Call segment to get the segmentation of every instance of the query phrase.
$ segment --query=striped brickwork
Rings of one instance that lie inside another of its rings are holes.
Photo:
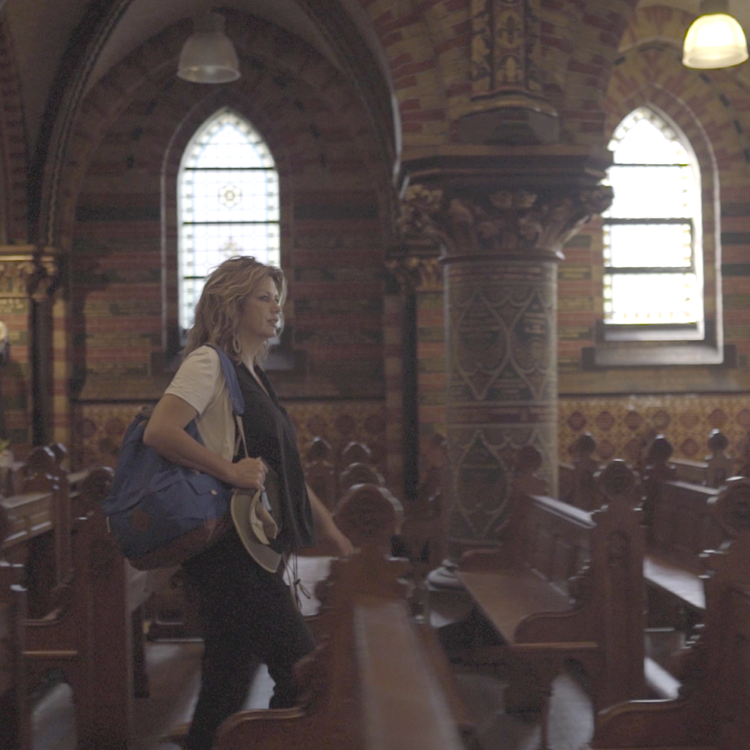
[[[678,44],[690,19],[687,15],[658,6],[639,11],[624,37],[622,55],[614,69],[606,101],[605,143],[621,120],[637,106],[650,103],[671,118],[688,137],[700,165],[703,194],[703,258],[706,320],[710,324],[723,318],[724,341],[738,367],[724,371],[689,368],[641,368],[624,372],[584,373],[584,351],[596,345],[595,326],[603,317],[601,286],[602,250],[600,221],[592,221],[565,247],[565,260],[559,267],[559,356],[562,393],[677,391],[744,389],[750,388],[748,368],[750,293],[750,268],[746,261],[750,253],[750,137],[750,109],[741,69],[699,72],[681,66]]]
[[[88,158],[71,228],[72,366],[80,389],[76,394],[78,420],[91,405],[152,399],[164,384],[157,371],[164,342],[169,340],[176,322],[176,186],[180,157],[193,132],[220,107],[229,106],[250,120],[268,142],[280,174],[281,200],[282,264],[291,286],[285,319],[293,334],[293,347],[305,371],[278,381],[287,403],[299,398],[308,403],[363,399],[362,408],[384,409],[386,390],[384,350],[384,317],[395,315],[384,306],[384,258],[387,191],[379,187],[382,165],[374,164],[368,121],[338,73],[312,50],[290,42],[279,29],[263,24],[244,31],[253,61],[236,85],[216,90],[181,82],[170,75],[146,75],[140,57],[126,62],[92,92],[91,119],[83,117],[78,127],[80,152],[71,159]],[[77,456],[84,460],[83,437],[93,430],[87,421],[73,430]],[[383,466],[399,483],[399,445]],[[396,424],[382,425],[382,434],[399,432],[398,409],[387,414]],[[124,90],[131,93],[126,106],[119,100]]]

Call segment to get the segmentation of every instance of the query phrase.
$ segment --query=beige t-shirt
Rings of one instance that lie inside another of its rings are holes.
[[[233,460],[235,444],[235,425],[228,392],[218,353],[210,346],[201,346],[189,354],[184,360],[165,393],[180,397],[198,411],[196,422],[197,428],[205,447],[229,461]]]

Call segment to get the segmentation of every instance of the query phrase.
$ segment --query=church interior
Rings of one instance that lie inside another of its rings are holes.
[[[111,545],[98,508],[126,429],[140,406],[157,402],[178,366],[192,309],[208,269],[232,255],[251,255],[282,268],[288,283],[284,330],[266,362],[267,372],[295,425],[308,481],[363,549],[382,551],[360,571],[367,585],[343,571],[325,588],[325,548],[299,556],[320,607],[345,608],[350,653],[330,648],[312,693],[334,696],[300,709],[301,735],[271,728],[274,717],[233,722],[216,748],[311,746],[317,748],[519,750],[644,749],[747,750],[750,724],[750,61],[687,64],[686,32],[700,15],[729,15],[750,34],[748,0],[221,0],[0,0],[0,748],[10,750],[171,750],[170,725],[188,721],[200,663],[200,636],[178,576],[137,575]],[[227,38],[236,71],[200,80],[185,65],[187,43],[203,35]],[[405,575],[409,592],[396,608],[391,578]],[[265,682],[260,678],[248,708],[265,709]],[[375,590],[387,604],[371,606]]]

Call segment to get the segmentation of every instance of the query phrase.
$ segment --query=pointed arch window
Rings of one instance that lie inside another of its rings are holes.
[[[703,337],[704,322],[701,225],[701,188],[699,164],[688,141],[675,125],[649,107],[639,107],[628,115],[616,129],[608,147],[614,153],[614,163],[607,175],[614,192],[613,204],[603,217],[604,274],[603,284],[605,336],[609,340],[695,340]]]
[[[192,325],[194,308],[200,296],[206,277],[212,268],[233,255],[251,255],[263,262],[278,266],[280,241],[279,220],[279,180],[273,157],[263,139],[250,123],[233,111],[225,108],[217,112],[200,127],[189,143],[182,157],[178,178],[178,255],[179,323],[183,331]]]

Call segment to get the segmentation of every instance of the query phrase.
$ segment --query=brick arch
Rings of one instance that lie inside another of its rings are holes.
[[[66,220],[59,217],[60,199],[65,204],[64,183],[70,182],[69,167],[72,152],[81,151],[81,145],[72,143],[81,131],[79,120],[93,99],[87,85],[97,59],[113,30],[123,19],[132,0],[116,0],[107,7],[96,5],[81,22],[75,48],[65,51],[69,61],[57,82],[61,95],[56,109],[50,112],[51,123],[48,151],[39,180],[43,187],[38,203],[41,207],[40,231],[50,244],[60,244],[60,236],[65,234]],[[392,161],[397,159],[398,119],[392,116],[392,99],[389,87],[379,78],[375,87],[373,80],[380,68],[360,35],[361,30],[354,21],[346,25],[347,34],[340,34],[342,17],[351,20],[343,7],[326,5],[326,14],[316,13],[316,5],[297,0],[302,9],[318,27],[339,20],[335,28],[323,29],[329,43],[344,62],[342,69],[350,87],[358,92],[366,106],[371,136],[380,145],[381,155],[389,152]],[[142,56],[150,51],[150,60],[135,64],[144,66],[141,72],[151,75],[163,67],[165,49],[153,44],[153,39],[139,48]],[[237,22],[234,27],[243,33],[259,19],[232,10],[226,10],[228,20]],[[190,32],[189,22],[185,21],[157,35],[160,40],[168,37],[170,31],[180,29],[180,44]],[[369,81],[369,87],[360,86],[361,81]],[[297,38],[295,44],[304,44]],[[155,67],[148,71],[149,64]]]
[[[750,154],[750,141],[742,121],[743,114],[737,112],[733,102],[746,97],[739,85],[727,86],[732,79],[706,75],[682,66],[679,52],[671,45],[661,45],[650,41],[646,44],[630,48],[617,67],[613,76],[607,101],[607,116],[605,130],[607,141],[621,119],[641,103],[652,103],[673,118],[691,142],[701,165],[702,174],[711,178],[711,190],[718,191],[718,175],[725,179],[734,173],[739,178],[747,175],[748,165],[744,154]],[[737,97],[727,97],[728,89],[737,92]]]
[[[572,43],[572,48],[566,60],[558,60],[557,64],[565,62],[564,85],[564,103],[560,112],[562,123],[562,141],[583,145],[602,145],[604,136],[604,104],[621,40],[627,29],[637,0],[628,0],[624,3],[615,3],[610,0],[600,0],[596,2],[586,2],[575,0],[575,17],[570,19],[565,38],[566,47]],[[550,18],[556,17],[556,13],[550,12]]]
[[[391,216],[384,208],[392,191],[388,166],[374,160],[370,125],[359,98],[348,88],[346,79],[311,50],[303,57],[298,48],[285,59],[282,42],[254,47],[266,56],[249,57],[238,42],[244,76],[229,87],[192,86],[173,76],[180,45],[167,38],[152,41],[172,63],[162,70],[141,62],[152,54],[151,48],[127,60],[94,90],[76,140],[81,150],[71,153],[71,174],[80,174],[68,207],[73,292],[76,308],[71,314],[75,342],[70,355],[80,371],[122,373],[122,380],[158,371],[160,354],[174,352],[177,328],[175,255],[176,177],[183,149],[197,128],[220,106],[229,106],[252,122],[264,137],[275,157],[282,182],[282,261],[293,280],[287,320],[309,362],[322,370],[331,350],[346,351],[364,352],[362,360],[376,375],[382,361],[381,323],[383,259]],[[346,316],[331,314],[329,301],[348,295],[365,331],[353,328]],[[310,216],[310,209],[335,208],[337,202],[365,209],[365,216]],[[301,298],[307,309],[323,309],[323,316],[294,317]],[[107,359],[112,341],[123,341],[112,365]],[[348,336],[353,341],[350,349],[337,343]],[[299,216],[296,207],[302,206],[308,213]]]
[[[617,67],[612,79],[608,98],[605,134],[608,140],[621,120],[637,106],[650,105],[658,112],[664,113],[678,126],[690,143],[700,167],[702,194],[702,237],[705,317],[707,324],[715,323],[719,337],[723,329],[722,314],[722,298],[724,282],[722,278],[721,205],[724,184],[740,173],[746,173],[747,166],[744,162],[742,136],[734,126],[730,103],[714,85],[711,78],[684,67],[681,63],[680,50],[673,45],[650,38],[640,46],[630,46]]]
[[[677,9],[663,6],[653,6],[637,10],[622,40],[620,51],[623,59],[635,51],[645,54],[648,49],[653,50],[652,60],[659,60],[659,53],[680,62],[685,34],[694,17]],[[684,89],[686,77],[691,77],[710,89],[714,97],[722,102],[727,111],[727,117],[744,126],[735,128],[742,142],[742,149],[747,148],[749,144],[746,133],[750,126],[750,120],[743,106],[739,112],[733,102],[743,102],[750,94],[750,66],[742,65],[720,70],[698,71],[687,69],[680,65],[678,86]]]
[[[157,140],[152,146],[155,156],[163,155],[161,176],[162,234],[162,298],[165,302],[163,340],[170,356],[179,350],[178,328],[177,251],[179,243],[174,229],[178,225],[177,204],[177,184],[180,162],[188,143],[200,127],[216,112],[225,107],[235,111],[250,122],[262,136],[274,158],[280,182],[281,262],[282,268],[288,268],[290,249],[288,241],[290,233],[290,219],[293,209],[293,190],[289,184],[303,154],[315,155],[318,147],[309,128],[287,128],[290,132],[283,132],[273,127],[268,115],[263,113],[266,102],[261,97],[249,95],[236,89],[223,89],[206,95],[185,111],[172,107],[178,102],[162,103],[161,109],[173,114],[173,131],[169,133],[170,128],[163,119],[165,133],[170,138]]]
[[[23,125],[23,113],[18,74],[11,39],[6,23],[0,23],[0,67],[3,71],[3,85],[0,100],[0,242],[7,243],[19,242],[24,243],[29,241],[27,218],[28,197],[27,192],[27,160],[25,135]]]
[[[363,105],[344,77],[319,53],[278,27],[256,19],[246,19],[236,43],[246,75],[230,87],[221,87],[221,92],[234,90],[252,99],[254,87],[271,83],[275,86],[278,102],[272,106],[299,106],[300,97],[310,99],[310,92],[314,90],[317,101],[307,108],[308,117],[312,120],[318,111],[331,110],[338,113],[340,127],[346,129],[357,144],[356,153],[366,164],[374,179],[382,186],[390,184],[391,170],[372,140],[372,125]],[[112,70],[89,94],[83,104],[75,132],[70,140],[69,153],[59,191],[57,236],[62,247],[70,246],[77,197],[93,154],[110,126],[136,97],[157,100],[166,92],[180,90],[173,100],[176,112],[184,112],[184,103],[195,99],[195,94],[185,94],[185,90],[199,92],[199,98],[206,96],[204,88],[181,83],[173,73],[188,27],[181,23],[155,37]],[[395,194],[384,187],[381,191],[383,214],[392,215]],[[267,128],[272,134],[279,124],[273,123]],[[311,121],[309,129],[316,130]],[[320,148],[313,143],[311,149]]]
[[[434,6],[443,5],[443,1],[427,0],[420,2],[413,0],[396,3],[383,3],[376,0],[359,0],[370,17],[373,30],[378,38],[388,64],[399,109],[404,146],[437,144],[445,142],[447,135],[447,88],[450,84],[441,68],[437,53],[447,31],[439,18],[430,12]]]
[[[388,59],[401,112],[405,147],[439,144],[452,137],[451,121],[467,111],[470,103],[471,25],[471,0],[416,0],[396,4],[362,0]],[[545,94],[561,114],[563,142],[600,145],[603,135],[603,102],[620,40],[625,32],[637,0],[616,3],[611,0],[570,0],[564,3],[541,2],[537,10],[540,19],[542,54],[542,83]]]

